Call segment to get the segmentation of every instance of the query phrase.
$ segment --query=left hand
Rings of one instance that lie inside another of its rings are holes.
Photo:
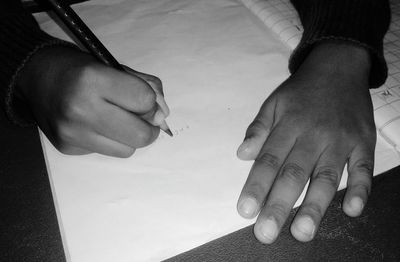
[[[331,42],[324,42],[313,49],[296,73],[278,87],[262,106],[257,116],[247,130],[245,139],[238,150],[238,157],[244,160],[255,160],[238,202],[238,213],[246,218],[258,217],[254,229],[255,236],[263,243],[272,243],[277,237],[295,203],[310,178],[310,183],[306,196],[291,226],[291,233],[299,241],[310,241],[315,235],[322,218],[338,187],[345,164],[347,163],[349,175],[346,194],[343,205],[344,212],[350,216],[358,216],[365,205],[370,191],[373,169],[376,134],[373,116],[373,110],[368,87],[370,64],[368,51],[359,47]]]

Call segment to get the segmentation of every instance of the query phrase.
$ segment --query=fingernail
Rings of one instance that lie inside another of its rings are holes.
[[[362,210],[364,206],[363,200],[359,197],[357,196],[352,198],[349,204],[351,209],[353,210],[353,212],[358,214],[361,213]]]
[[[274,219],[273,218],[269,218],[265,220],[262,220],[256,224],[256,228],[258,232],[257,234],[260,239],[259,240],[265,243],[271,243],[274,241],[278,234],[278,230],[277,225]]]
[[[313,220],[308,216],[303,216],[299,218],[296,223],[297,230],[308,237],[308,238],[312,238],[315,232],[315,225]]]
[[[244,217],[247,218],[253,218],[257,209],[258,205],[257,201],[252,197],[248,197],[241,200],[241,201],[239,205],[240,214]]]
[[[238,152],[239,155],[240,153],[240,157],[244,157],[246,158],[250,155],[251,151],[251,148],[249,146],[249,142],[250,141],[246,140],[244,141],[243,141],[241,145],[239,147],[237,152]]]
[[[156,101],[160,108],[160,110],[162,110],[165,116],[168,116],[170,112],[170,110],[164,98],[161,94],[157,94],[156,99]]]
[[[247,146],[247,142],[246,144],[247,141],[246,140],[242,142],[238,149],[239,153],[240,152],[246,151],[248,147]]]

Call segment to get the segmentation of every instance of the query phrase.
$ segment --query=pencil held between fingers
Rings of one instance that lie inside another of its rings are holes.
[[[157,110],[152,117],[144,116],[144,118],[152,124],[161,128],[165,132],[172,137],[172,133],[170,129],[165,120],[169,116],[170,112],[168,105],[165,100],[164,95],[162,83],[160,79],[155,76],[136,71],[124,65],[123,67],[127,72],[136,76],[144,80],[152,88],[156,95],[156,102],[158,106]]]
[[[139,78],[143,79],[139,74],[146,76],[146,74],[140,73],[123,66],[117,61],[90,29],[75,12],[70,6],[63,1],[57,0],[46,0],[45,3],[47,3],[64,24],[74,35],[79,41],[98,61],[113,68],[117,70],[126,72],[130,71],[135,73],[131,74]],[[169,134],[172,135],[172,134],[164,121],[161,126],[161,128],[168,128],[164,130]],[[147,75],[149,79],[150,78],[155,79],[155,77]],[[139,112],[132,111],[136,113],[141,113]],[[168,115],[165,111],[164,114]],[[143,80],[146,82],[148,80]]]
[[[157,103],[156,93],[148,82],[137,76],[110,67],[100,63],[88,54],[77,49],[66,47],[53,47],[38,51],[21,71],[18,81],[18,96],[22,99],[26,100],[38,125],[55,147],[61,152],[67,154],[86,154],[94,152],[117,157],[128,157],[134,153],[136,149],[149,145],[158,137],[160,131],[159,127],[152,125],[162,122],[167,116]],[[143,115],[150,116],[146,120],[141,117]]]

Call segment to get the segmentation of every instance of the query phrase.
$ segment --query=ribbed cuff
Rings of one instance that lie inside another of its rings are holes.
[[[57,39],[41,31],[33,17],[28,14],[20,13],[22,14],[1,17],[0,26],[0,33],[1,37],[0,42],[0,94],[3,99],[2,103],[8,116],[12,122],[22,126],[33,125],[34,121],[24,101],[20,101],[15,95],[15,85],[17,81],[19,73],[22,69],[29,61],[35,53],[44,48],[57,45],[68,46],[72,46],[72,44],[62,40]]]
[[[324,41],[332,40],[345,42],[365,48],[369,51],[371,57],[370,88],[378,87],[384,83],[387,77],[387,66],[383,54],[383,38],[390,24],[390,7],[387,0],[291,0],[298,12],[305,31],[299,44],[292,54],[289,61],[289,69],[292,74],[296,71],[310,52],[315,44]]]

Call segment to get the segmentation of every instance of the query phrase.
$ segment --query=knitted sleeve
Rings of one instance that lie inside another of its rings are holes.
[[[292,54],[289,63],[289,69],[292,73],[296,71],[307,56],[312,48],[314,44],[322,41],[331,40],[343,41],[366,48],[370,52],[372,65],[370,76],[370,87],[378,87],[384,83],[387,77],[387,66],[383,54],[383,38],[390,24],[390,6],[388,0],[290,0],[298,12],[304,29],[303,35],[299,44]]]
[[[36,21],[31,14],[25,11],[20,1],[16,0],[1,0],[0,3],[0,104],[5,110],[11,121],[18,124],[23,125],[32,124],[33,120],[30,115],[24,102],[19,100],[15,93],[15,85],[18,74],[31,57],[40,49],[55,45],[72,45],[72,44],[55,38],[41,31]]]

